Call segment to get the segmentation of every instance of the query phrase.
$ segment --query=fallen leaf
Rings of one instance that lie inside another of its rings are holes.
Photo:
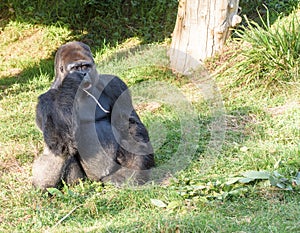
[[[245,184],[255,180],[256,179],[250,178],[244,177],[246,178],[243,178],[239,179],[239,182]]]
[[[224,184],[229,185],[230,185],[235,183],[239,181],[239,180],[243,178],[244,177],[231,177],[233,178],[229,178],[227,182]]]
[[[243,175],[243,176],[247,178],[250,178],[254,180],[255,179],[269,179],[270,175],[269,172],[263,171],[247,171],[241,174]]]
[[[150,199],[151,203],[156,206],[162,208],[168,207],[167,206],[163,201],[156,199]]]
[[[240,148],[241,153],[242,152],[244,152],[248,151],[248,147],[244,146]]]

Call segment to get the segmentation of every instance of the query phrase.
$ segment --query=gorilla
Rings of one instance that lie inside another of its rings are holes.
[[[50,88],[47,92],[39,96],[36,111],[36,124],[43,134],[45,144],[43,153],[34,161],[32,170],[33,176],[33,186],[44,190],[50,187],[58,187],[63,181],[70,185],[80,179],[88,178],[95,181],[110,182],[118,186],[127,183],[141,185],[148,181],[151,169],[155,166],[153,150],[149,138],[148,132],[133,107],[131,97],[127,86],[119,77],[111,75],[99,75],[89,46],[81,42],[70,42],[61,46],[58,50],[55,57],[55,79]]]

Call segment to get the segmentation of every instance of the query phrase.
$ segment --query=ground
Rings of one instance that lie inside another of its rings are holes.
[[[53,56],[58,46],[70,39],[71,31],[63,27],[43,26],[12,22],[1,30],[0,48],[1,58],[0,80],[0,200],[0,232],[187,232],[300,232],[299,145],[300,99],[298,85],[287,85],[275,93],[262,87],[253,87],[236,83],[234,78],[220,75],[215,77],[211,77],[220,95],[224,109],[221,113],[226,124],[220,133],[225,132],[226,136],[221,138],[222,149],[217,151],[210,148],[213,135],[218,136],[218,131],[213,131],[218,111],[213,107],[215,102],[206,98],[188,78],[173,74],[164,64],[147,66],[147,62],[143,62],[143,54],[138,56],[137,63],[129,67],[124,59],[110,61],[118,68],[116,72],[132,89],[133,98],[139,101],[138,90],[145,81],[157,83],[158,81],[184,95],[185,102],[180,102],[175,95],[171,104],[157,100],[140,103],[137,107],[143,121],[149,129],[159,166],[170,163],[169,159],[180,150],[179,145],[188,145],[185,155],[182,150],[179,155],[183,157],[192,152],[188,166],[174,173],[163,185],[153,184],[139,188],[126,187],[121,189],[95,182],[86,181],[74,186],[64,186],[62,190],[50,189],[51,195],[35,190],[31,184],[31,168],[34,158],[41,153],[43,146],[42,136],[35,125],[34,114],[38,96],[49,88],[53,78]],[[104,54],[113,54],[121,48],[126,48],[136,45],[131,40],[128,44],[103,48],[99,47],[92,47],[100,72]],[[190,121],[189,116],[197,118],[197,134],[191,138],[193,146],[183,140],[183,124]],[[216,69],[213,64],[224,64],[228,59],[220,56],[206,65],[212,74]],[[175,111],[173,107],[180,103],[191,103],[194,112]],[[245,175],[245,171],[257,171],[262,173],[252,173]],[[156,92],[163,96],[165,89]],[[109,71],[110,66],[106,64],[105,71]]]

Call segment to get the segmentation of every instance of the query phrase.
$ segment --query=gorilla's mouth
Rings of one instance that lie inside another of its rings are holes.
[[[84,84],[83,82],[82,89],[85,90],[89,90],[92,86],[93,85],[89,82],[85,82]]]

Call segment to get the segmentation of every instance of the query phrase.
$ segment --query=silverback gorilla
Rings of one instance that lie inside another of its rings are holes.
[[[138,184],[144,184],[149,178],[151,168],[155,166],[153,151],[147,131],[133,107],[131,98],[126,84],[117,77],[112,75],[98,75],[90,49],[86,44],[79,42],[69,42],[58,49],[55,58],[55,79],[50,89],[45,93],[39,96],[36,111],[36,122],[44,137],[45,147],[42,155],[33,162],[33,185],[43,190],[50,187],[58,187],[63,181],[69,184],[86,177],[96,181],[111,182],[119,186],[125,183]]]

